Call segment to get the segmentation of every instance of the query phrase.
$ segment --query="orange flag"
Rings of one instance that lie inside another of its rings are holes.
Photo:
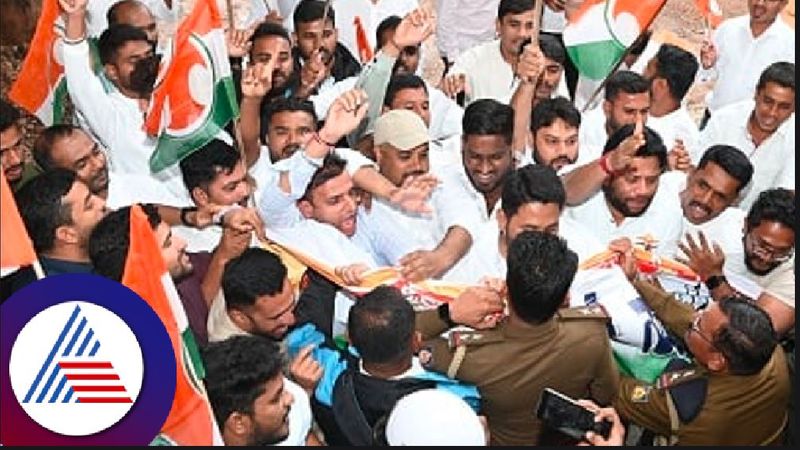
[[[8,93],[8,97],[14,102],[36,116],[47,126],[62,122],[67,92],[63,66],[55,57],[55,45],[60,36],[56,31],[56,22],[60,13],[58,2],[54,0],[47,0],[42,2],[42,8],[31,43],[18,76]]]
[[[711,28],[716,28],[720,24],[723,19],[723,14],[721,9],[716,0],[695,0],[695,3],[702,16],[706,19]]]
[[[202,363],[181,301],[163,260],[154,234],[146,216],[139,205],[132,205],[130,213],[130,244],[121,283],[143,298],[157,314],[166,328],[171,340],[176,359],[177,377],[176,389],[170,413],[154,443],[181,445],[223,445],[222,439],[211,409],[209,401],[201,379],[204,375]]]
[[[359,16],[354,17],[354,24],[356,35],[356,43],[360,60],[363,65],[373,59],[373,52],[363,24]]]
[[[16,270],[22,266],[33,264],[37,259],[32,243],[20,215],[10,188],[2,171],[0,171],[0,276],[4,276]]]

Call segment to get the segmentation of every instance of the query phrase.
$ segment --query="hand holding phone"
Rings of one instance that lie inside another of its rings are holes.
[[[545,388],[539,400],[536,412],[536,416],[548,426],[561,432],[575,439],[582,440],[589,430],[607,439],[611,430],[612,423],[606,420],[595,422],[595,413],[580,405],[573,399],[551,388]]]

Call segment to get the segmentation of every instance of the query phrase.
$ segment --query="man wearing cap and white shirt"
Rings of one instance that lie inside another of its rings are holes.
[[[476,234],[479,221],[477,215],[468,214],[475,209],[459,188],[445,181],[437,186],[431,194],[430,203],[432,211],[428,214],[414,214],[402,211],[382,200],[374,201],[370,212],[365,214],[361,226],[369,234],[383,234],[392,229],[400,229],[412,253],[399,256],[404,276],[413,279],[438,278],[450,269],[468,250]],[[429,173],[429,137],[426,125],[420,116],[409,110],[397,109],[388,111],[377,119],[373,137],[376,157],[381,174],[397,186],[403,185],[409,178]]]

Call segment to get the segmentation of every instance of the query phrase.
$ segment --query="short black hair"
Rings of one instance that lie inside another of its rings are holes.
[[[0,132],[4,132],[12,126],[17,124],[21,117],[20,112],[11,104],[4,100],[0,99]]]
[[[276,36],[283,38],[291,44],[291,40],[288,31],[281,25],[268,21],[264,21],[255,30],[250,40],[253,44],[257,40],[263,37]]]
[[[222,341],[209,343],[202,353],[202,358],[206,369],[205,384],[209,399],[217,424],[221,430],[225,428],[225,423],[232,413],[239,412],[248,415],[254,415],[254,403],[257,398],[264,394],[266,382],[281,375],[284,362],[279,345],[268,338],[254,335],[237,335]]]
[[[269,126],[273,116],[279,113],[286,112],[306,112],[312,117],[314,126],[317,126],[318,120],[314,106],[310,100],[293,97],[285,97],[279,96],[266,101],[266,105],[262,110],[262,119],[260,125],[260,134],[262,143],[266,145],[266,136],[269,130]]]
[[[334,152],[331,152],[326,155],[321,166],[316,170],[308,184],[305,192],[301,199],[302,200],[311,201],[312,192],[318,187],[322,185],[331,179],[340,175],[345,171],[347,163],[344,159]]]
[[[213,139],[202,147],[184,158],[179,164],[184,183],[190,195],[195,187],[199,187],[205,191],[208,187],[220,173],[230,173],[241,160],[241,156],[239,152],[230,145],[218,139]]]
[[[558,205],[559,210],[563,210],[566,199],[565,189],[555,170],[551,166],[540,164],[528,164],[509,173],[504,183],[501,196],[501,205],[504,215],[509,219],[515,215],[522,206],[529,203],[554,203]]]
[[[254,247],[250,247],[237,257],[228,262],[224,268],[221,283],[222,290],[225,296],[226,308],[240,308],[253,306],[258,298],[264,296],[273,296],[282,292],[287,274],[287,268],[277,255],[264,249]]]
[[[423,89],[427,95],[428,91],[423,79],[416,75],[412,74],[398,74],[391,77],[387,86],[383,106],[390,107],[398,92],[405,89]]]
[[[638,148],[633,157],[657,157],[662,171],[667,169],[667,149],[660,135],[649,127],[645,126],[643,128],[646,143]],[[616,148],[628,137],[632,135],[635,128],[634,124],[627,124],[617,130],[609,136],[602,153],[605,154]]]
[[[791,89],[796,92],[795,64],[790,62],[782,61],[773,63],[766,68],[761,74],[756,87],[756,91],[763,89],[769,83],[775,83],[782,87]]]
[[[327,2],[316,0],[302,0],[296,4],[293,14],[293,19],[294,29],[297,30],[299,24],[313,22],[322,19],[325,12],[325,3]],[[335,15],[333,7],[331,5],[327,12],[327,17],[335,28]]]
[[[697,166],[698,169],[702,169],[710,163],[714,163],[724,170],[729,175],[738,181],[739,184],[736,191],[738,193],[749,183],[753,175],[754,169],[748,157],[740,150],[732,146],[721,144],[710,146],[703,154]]]
[[[52,151],[56,141],[70,136],[81,127],[69,124],[55,124],[44,129],[34,143],[33,152],[34,159],[41,169],[45,171],[55,169],[57,165],[52,157]]]
[[[146,33],[138,28],[127,24],[115,24],[103,31],[98,40],[97,46],[100,60],[102,64],[113,64],[119,49],[129,42],[142,41],[149,43]]]
[[[562,120],[571,127],[579,128],[581,123],[581,115],[579,110],[567,98],[560,96],[552,98],[543,99],[536,104],[531,113],[530,130],[535,134],[539,129],[550,126],[558,119]]]
[[[94,269],[95,273],[120,283],[124,274],[124,269],[130,244],[130,212],[131,206],[126,206],[108,214],[99,222],[90,235],[89,244],[89,256]],[[155,206],[143,203],[141,206],[148,219],[149,224],[154,231],[162,221]]]
[[[578,256],[568,248],[566,241],[561,237],[539,231],[524,231],[511,241],[508,252],[506,281],[510,306],[521,319],[530,324],[539,324],[551,319],[564,301],[578,266]]]
[[[777,222],[791,229],[796,233],[796,215],[795,196],[793,191],[783,188],[775,188],[766,190],[760,193],[748,212],[746,219],[747,228],[751,229],[757,226],[764,221]]]
[[[72,171],[64,169],[54,169],[40,174],[24,185],[15,195],[15,200],[29,236],[37,253],[50,251],[54,247],[56,231],[59,227],[72,224],[72,206],[63,202],[64,197],[68,194],[76,180],[76,175]]]
[[[382,48],[385,44],[385,42],[382,42],[382,38],[383,34],[390,30],[394,30],[398,27],[402,20],[402,18],[396,15],[391,15],[381,21],[376,30],[375,40],[377,48],[376,50]]]
[[[564,46],[559,39],[554,36],[547,34],[539,34],[538,38],[539,46],[544,56],[549,59],[554,61],[563,66],[566,61],[566,51]]]
[[[666,80],[671,94],[675,101],[681,102],[692,85],[699,67],[699,63],[694,55],[680,47],[670,44],[662,44],[654,57],[656,76]]]
[[[414,312],[411,305],[397,288],[390,286],[379,286],[357,301],[351,308],[349,312],[347,328],[350,341],[364,362],[371,363],[386,363],[395,362],[412,355],[411,341],[415,328]]]
[[[512,142],[514,126],[514,112],[512,107],[493,99],[481,99],[470,103],[466,108],[462,120],[462,126],[464,138],[469,135],[502,135],[509,144]]]
[[[771,358],[778,342],[776,334],[769,315],[755,303],[750,300],[736,296],[731,296],[718,303],[719,307],[729,320],[713,336],[713,345],[726,357],[729,372],[733,375],[746,376],[756,374],[761,371]]]
[[[514,15],[523,13],[534,9],[534,0],[501,0],[498,6],[498,13],[497,18],[501,20],[508,15]]]
[[[649,93],[650,86],[650,82],[640,74],[631,71],[623,70],[614,73],[609,76],[606,83],[604,98],[608,101],[613,102],[620,93],[633,94]]]

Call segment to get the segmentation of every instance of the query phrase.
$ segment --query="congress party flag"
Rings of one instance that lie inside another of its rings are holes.
[[[602,80],[610,73],[629,47],[643,31],[647,29],[665,4],[667,0],[586,0],[570,20],[563,32],[564,43],[568,54],[580,73],[593,80]]]
[[[188,320],[177,292],[163,259],[154,233],[144,212],[139,205],[133,205],[130,210],[130,243],[123,274],[122,283],[144,299],[157,314],[168,332],[176,359],[176,388],[170,412],[155,442],[161,444],[188,445],[222,445],[222,440],[201,378],[205,375],[198,348],[188,324]]]
[[[179,26],[162,62],[144,125],[145,131],[152,136],[158,136],[157,145],[150,159],[150,168],[155,173],[175,164],[219,135],[225,133],[223,128],[239,114],[224,36],[222,19],[215,0],[197,0],[192,11]]]
[[[61,36],[57,23],[59,19],[60,9],[57,1],[42,1],[42,9],[37,23],[35,32],[17,78],[11,87],[8,96],[15,103],[37,117],[46,126],[62,122],[64,118],[64,107],[67,95],[67,89],[64,77],[64,68],[62,62],[58,59],[56,49]]]
[[[35,263],[37,259],[33,246],[20,215],[10,188],[3,172],[0,170],[0,276],[4,276],[15,271],[20,267]]]
[[[695,4],[703,17],[711,28],[716,28],[723,21],[723,14],[721,8],[716,0],[695,0]]]

